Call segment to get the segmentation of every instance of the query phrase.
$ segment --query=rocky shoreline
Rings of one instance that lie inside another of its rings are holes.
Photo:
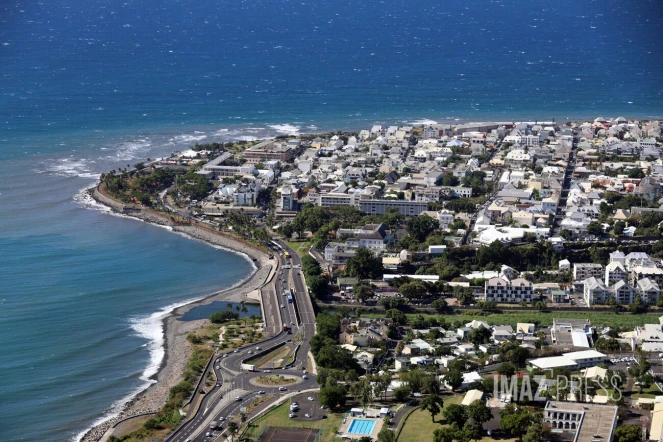
[[[192,238],[248,256],[256,268],[250,277],[236,286],[208,295],[202,299],[177,308],[168,314],[163,320],[165,355],[158,372],[152,379],[154,383],[128,401],[117,415],[91,428],[79,441],[84,442],[92,442],[105,441],[112,433],[113,427],[119,422],[131,417],[158,412],[168,399],[169,390],[180,381],[191,353],[191,347],[186,338],[189,332],[200,328],[208,324],[208,319],[184,322],[176,320],[191,308],[217,301],[260,303],[260,296],[258,290],[266,282],[272,267],[267,255],[254,247],[212,230],[193,225],[180,225],[163,215],[153,211],[126,205],[113,200],[104,195],[95,187],[87,191],[90,196],[99,203],[110,208],[114,212],[155,224],[169,227],[175,232],[183,234]]]

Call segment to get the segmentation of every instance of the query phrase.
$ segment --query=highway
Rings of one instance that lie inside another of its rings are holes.
[[[301,269],[301,258],[283,242],[277,239],[272,245],[277,266],[275,277],[262,289],[262,303],[265,315],[265,329],[273,335],[259,342],[244,346],[238,349],[217,355],[211,367],[218,379],[216,386],[203,395],[197,392],[192,403],[200,399],[196,414],[188,420],[165,440],[170,442],[221,441],[227,437],[220,428],[226,429],[228,423],[242,412],[242,408],[257,398],[264,395],[273,395],[270,399],[261,405],[251,413],[246,413],[248,417],[277,401],[286,394],[298,391],[317,388],[315,374],[306,374],[310,338],[315,334],[315,315]],[[265,352],[289,341],[299,345],[295,360],[292,364],[281,369],[268,370],[273,374],[290,375],[298,378],[297,383],[284,386],[285,390],[281,390],[278,386],[270,387],[254,385],[254,378],[265,376],[264,371],[247,371],[242,369],[242,363],[260,353]],[[213,421],[219,422],[219,430],[211,432],[209,424]],[[294,292],[293,303],[288,302],[287,296]],[[290,260],[285,257],[285,250],[291,254]],[[290,327],[289,332],[282,329],[284,324]]]

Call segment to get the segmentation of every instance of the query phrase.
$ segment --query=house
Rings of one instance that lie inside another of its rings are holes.
[[[547,369],[560,368],[568,368],[573,370],[592,367],[604,363],[608,356],[595,350],[584,350],[574,352],[564,353],[560,356],[546,357],[534,359],[528,362],[531,366],[545,370]]]

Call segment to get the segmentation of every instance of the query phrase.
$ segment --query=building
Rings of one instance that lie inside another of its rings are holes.
[[[589,347],[589,341],[591,343],[592,329],[590,320],[558,318],[554,318],[551,332],[551,336],[553,345],[568,347]]]
[[[583,296],[588,306],[595,304],[607,304],[610,298],[613,294],[611,290],[599,279],[594,276],[584,280],[583,289]]]
[[[553,430],[560,430],[564,433],[568,433],[568,437],[575,442],[590,442],[598,440],[608,442],[612,441],[613,437],[613,433],[617,424],[618,406],[554,401],[547,401],[544,411],[544,421],[551,425]]]
[[[632,268],[631,273],[631,280],[636,281],[647,278],[657,283],[660,288],[663,284],[663,269],[659,268],[655,266],[645,266],[637,265]]]
[[[583,281],[589,278],[594,277],[598,279],[603,279],[604,274],[604,270],[602,264],[588,263],[577,263],[573,265],[573,277],[574,281]]]
[[[358,207],[369,215],[381,215],[386,213],[390,209],[397,209],[402,215],[409,216],[419,216],[422,212],[427,210],[428,204],[427,202],[423,202],[402,200],[391,200],[386,199],[382,200],[361,200]]]
[[[462,401],[461,405],[466,406],[468,406],[474,402],[478,400],[482,400],[483,398],[483,392],[479,390],[469,390],[465,395],[465,396]]]
[[[661,291],[659,286],[656,282],[649,279],[649,278],[639,279],[636,285],[637,294],[640,296],[642,301],[647,304],[654,305],[656,304],[660,296]]]
[[[355,195],[337,192],[331,192],[329,193],[322,193],[318,196],[317,205],[323,207],[348,206],[355,206]]]
[[[454,213],[448,210],[444,209],[437,212],[437,216],[439,223],[441,229],[446,230],[448,229],[448,226],[454,222]]]
[[[625,279],[626,275],[626,270],[621,262],[613,261],[608,264],[605,269],[605,285],[612,285],[621,280]]]
[[[255,164],[258,163],[271,160],[277,160],[283,162],[289,162],[293,160],[294,156],[294,152],[291,146],[292,145],[280,143],[274,140],[267,140],[249,148],[244,152],[243,157],[249,163]]]
[[[518,278],[511,281],[501,278],[492,278],[485,282],[485,300],[488,301],[514,303],[527,302],[531,302],[534,292],[532,283],[522,278]]]
[[[571,370],[575,370],[592,367],[604,363],[607,357],[608,356],[595,350],[584,350],[569,353],[565,353],[560,356],[546,357],[533,359],[528,362],[531,366],[545,370],[557,368],[568,368]]]

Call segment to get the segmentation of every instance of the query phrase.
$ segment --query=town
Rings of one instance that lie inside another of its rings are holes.
[[[432,434],[435,442],[482,440],[554,440],[579,442],[661,440],[663,432],[663,304],[663,191],[663,147],[660,122],[601,118],[575,123],[549,121],[375,126],[361,131],[278,137],[269,140],[200,144],[166,158],[103,174],[101,182],[108,194],[127,203],[127,212],[139,205],[151,207],[184,222],[194,222],[233,236],[287,262],[285,269],[301,272],[316,311],[314,336],[309,341],[315,363],[320,404],[334,412],[352,407],[331,436],[383,442],[419,441],[417,433]],[[291,252],[298,256],[298,264],[289,261]]]

